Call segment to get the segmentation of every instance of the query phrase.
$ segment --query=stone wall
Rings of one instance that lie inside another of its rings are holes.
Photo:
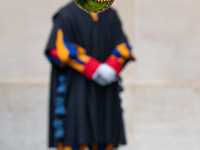
[[[198,150],[200,146],[200,111],[199,107],[200,103],[200,53],[199,49],[200,37],[200,0],[165,0],[161,1],[155,0],[150,1],[144,0],[127,0],[123,4],[121,0],[116,0],[113,6],[117,9],[123,23],[124,32],[126,32],[130,42],[134,47],[134,52],[137,57],[137,62],[128,65],[122,74],[124,81],[125,92],[121,95],[123,99],[123,105],[126,128],[128,140],[128,145],[119,149],[124,150]],[[47,150],[47,125],[48,97],[49,65],[43,54],[44,47],[51,28],[51,16],[56,10],[68,1],[64,0],[57,1],[49,0],[33,0],[3,1],[0,7],[0,103],[0,147],[6,150],[16,150],[20,149],[39,150]]]

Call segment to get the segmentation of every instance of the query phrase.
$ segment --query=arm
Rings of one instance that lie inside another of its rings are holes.
[[[122,26],[119,18],[116,12],[113,12],[111,20],[111,24],[112,28],[111,29],[111,33],[113,36],[113,47],[114,47],[111,53],[111,54],[105,62],[105,64],[106,64],[113,68],[116,72],[117,76],[118,76],[120,72],[127,62],[131,60],[134,61],[135,59],[135,58],[131,53],[131,47],[127,41],[128,41],[122,29]]]
[[[91,57],[86,54],[86,50],[79,46],[74,44],[75,45],[71,44],[74,40],[73,28],[70,23],[70,19],[66,18],[64,19],[61,14],[57,13],[53,18],[54,24],[45,52],[45,53],[47,57],[53,65],[63,66],[67,65],[80,72],[85,76],[90,79],[92,79],[93,74],[101,63],[95,59]],[[63,22],[63,20],[65,20],[68,19],[68,21]]]
[[[86,54],[86,50],[78,45],[74,44],[74,45],[69,43],[65,38],[63,33],[61,29],[58,29],[57,34],[56,43],[55,48],[52,49],[47,52],[46,54],[50,61],[55,64],[62,66],[67,65],[78,71],[88,78],[91,79],[92,79],[94,73],[101,63],[101,62]]]
[[[121,43],[115,47],[112,51],[111,56],[110,54],[109,58],[104,62],[111,67],[116,71],[116,72],[118,76],[120,72],[126,63],[131,60],[134,61],[135,61],[135,56],[134,58],[132,54],[131,53],[131,48],[129,44],[127,43],[129,42],[125,42]]]

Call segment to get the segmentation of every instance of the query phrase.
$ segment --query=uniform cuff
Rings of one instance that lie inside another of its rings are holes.
[[[119,74],[123,67],[123,66],[119,61],[117,57],[109,57],[105,62],[106,64],[110,66],[116,71],[117,75]]]
[[[93,58],[89,58],[91,59],[86,63],[83,71],[83,75],[88,78],[91,79],[92,79],[92,77],[96,70],[99,66],[99,65],[102,63],[97,60]]]

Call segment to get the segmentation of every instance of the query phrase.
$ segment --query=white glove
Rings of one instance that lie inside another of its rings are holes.
[[[117,81],[117,74],[115,70],[113,68],[108,65],[104,63],[100,65],[97,69],[92,77],[93,80],[99,84],[103,86],[105,86],[112,83],[113,82]]]
[[[94,78],[92,79],[98,84],[102,86],[104,86],[108,85],[108,82],[102,78],[100,78],[102,77],[98,75]]]

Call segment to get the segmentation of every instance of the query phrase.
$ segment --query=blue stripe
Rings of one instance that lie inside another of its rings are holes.
[[[48,59],[53,63],[60,65],[61,63],[62,62],[58,59],[53,58],[50,54],[47,54]]]
[[[91,56],[89,54],[85,53],[86,56]]]
[[[85,63],[79,59],[77,58],[74,60],[83,65],[85,64]]]
[[[75,146],[74,145],[73,150],[79,150],[79,146]]]
[[[115,56],[120,57],[121,57],[121,53],[115,48],[112,52]]]
[[[55,119],[53,122],[53,125],[55,129],[54,136],[56,139],[59,139],[64,137],[65,133],[63,125],[63,121],[59,119]]]
[[[76,50],[75,46],[71,45],[70,43],[66,41],[64,37],[63,36],[63,40],[65,45],[69,51],[70,55],[70,56],[72,59],[76,58],[77,54],[77,50]]]
[[[129,50],[130,51],[131,51],[131,47],[128,42],[124,43],[126,44],[126,46]]]
[[[106,148],[106,144],[100,144],[98,150],[105,150]]]

